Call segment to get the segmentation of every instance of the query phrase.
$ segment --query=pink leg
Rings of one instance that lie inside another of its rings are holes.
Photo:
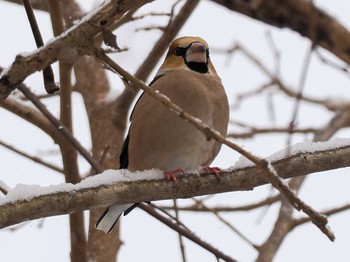
[[[209,173],[213,173],[214,175],[215,176],[219,178],[221,176],[219,172],[221,172],[221,169],[217,167],[204,167],[203,170],[204,172]]]
[[[167,181],[171,179],[177,187],[179,186],[176,176],[177,174],[182,173],[180,174],[185,174],[184,170],[180,168],[179,168],[177,169],[176,169],[172,171],[167,171],[163,173],[164,176]]]

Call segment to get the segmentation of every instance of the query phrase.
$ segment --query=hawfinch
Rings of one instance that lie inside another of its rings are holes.
[[[131,171],[141,171],[156,168],[164,171],[166,177],[180,171],[184,171],[201,167],[207,170],[217,172],[216,168],[209,168],[209,165],[217,155],[221,147],[221,143],[208,138],[191,124],[181,118],[161,103],[150,96],[144,93],[139,99],[134,108],[130,119],[131,123],[129,131],[124,143],[120,157],[120,169],[127,169]],[[164,62],[161,66],[150,86],[166,96],[185,111],[198,118],[225,136],[227,132],[229,113],[228,100],[220,79],[210,59],[208,44],[202,39],[198,37],[182,37],[173,41],[170,46]],[[108,207],[96,224],[96,228],[109,234],[121,214],[127,215],[137,204],[127,204],[125,205],[116,205]]]

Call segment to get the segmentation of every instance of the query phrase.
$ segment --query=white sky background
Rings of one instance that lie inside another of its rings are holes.
[[[284,81],[296,90],[300,78],[301,66],[309,46],[309,42],[290,30],[275,29],[241,15],[234,13],[207,1],[203,1],[182,30],[179,35],[197,35],[206,39],[212,49],[229,46],[237,41],[248,49],[273,70],[273,55],[266,39],[266,31],[270,29],[275,43],[281,54],[281,74]],[[0,252],[2,261],[69,261],[70,244],[69,239],[68,216],[64,215],[30,222],[13,232],[8,229],[0,231]],[[298,228],[289,235],[275,257],[275,261],[349,261],[350,231],[348,224],[350,213],[346,212],[329,218],[330,225],[336,236],[336,240],[333,244],[314,226],[310,224]],[[122,220],[122,238],[125,243],[121,250],[120,261],[180,261],[178,242],[178,236],[141,211],[137,210]],[[5,67],[11,64],[16,54],[35,50],[35,44],[23,8],[0,1],[0,30],[2,37],[0,44],[0,65]],[[40,131],[18,118],[0,108],[0,139],[54,163],[61,164],[61,159],[51,150],[57,150],[51,139]],[[240,261],[252,261],[257,255],[254,250],[229,231],[210,214],[181,213],[181,219],[202,238]],[[302,188],[300,197],[315,208],[319,210],[341,205],[349,199],[348,185],[350,181],[348,170],[343,169],[319,175],[311,175]],[[0,147],[0,157],[2,165],[0,179],[10,187],[14,187],[17,183],[27,184],[50,185],[64,182],[63,176],[24,159]],[[261,73],[241,55],[236,54],[228,66],[226,57],[211,52],[213,62],[222,79],[231,103],[234,103],[234,95],[257,87],[267,79]],[[145,26],[156,25],[157,21],[164,24],[164,19],[147,19],[125,26],[116,32],[119,46],[131,48],[128,53],[114,55],[113,58],[123,65],[127,70],[134,72],[147,54],[160,33],[156,31],[135,33],[134,29]],[[314,56],[311,61],[310,72],[306,81],[305,92],[319,98],[329,97],[349,99],[349,79],[343,74],[324,65]],[[264,211],[260,210],[241,214],[233,213],[223,215],[255,243],[261,243],[270,232],[272,222],[276,216],[277,206],[272,206],[260,224],[256,222]],[[266,96],[263,95],[243,103],[238,111],[232,111],[231,118],[264,127],[270,123],[266,107]],[[236,140],[238,144],[258,155],[267,156],[285,147],[286,137],[274,135],[262,136],[252,140]],[[235,205],[251,202],[270,195],[270,186],[256,188],[253,192],[240,192],[223,194],[212,199],[210,203],[229,203]],[[89,133],[80,97],[74,94],[74,125],[75,135],[88,149],[90,145]],[[332,115],[321,108],[302,106],[298,120],[299,126],[308,126],[326,124]],[[313,1],[350,28],[350,21],[348,17],[350,6],[345,0],[326,1],[328,0]],[[279,95],[274,100],[278,113],[276,117],[276,125],[281,125],[289,122],[292,114],[293,103]],[[206,251],[186,241],[188,261],[215,261],[215,258]],[[230,167],[238,160],[240,155],[224,147],[213,166]],[[45,13],[37,12],[37,18],[45,40],[49,40],[52,36],[49,18]],[[26,82],[36,93],[43,93],[41,73],[29,77]],[[142,13],[152,10],[169,10],[169,4],[156,1],[142,9]],[[44,100],[53,113],[57,114],[59,109],[57,99]],[[117,93],[122,89],[118,76],[110,74],[110,80]],[[294,136],[293,144],[311,138],[304,136]],[[89,11],[95,1],[84,0],[84,7]],[[339,137],[350,137],[347,129],[335,135]],[[81,171],[88,171],[88,165],[81,159]],[[321,52],[334,61],[340,62],[327,52]]]

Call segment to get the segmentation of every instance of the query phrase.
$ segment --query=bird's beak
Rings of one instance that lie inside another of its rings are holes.
[[[193,62],[200,63],[207,63],[207,50],[206,46],[201,43],[197,42],[194,42],[188,47],[185,58],[187,63]]]

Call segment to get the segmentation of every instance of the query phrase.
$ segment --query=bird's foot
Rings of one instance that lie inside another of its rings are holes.
[[[221,174],[220,175],[221,169],[218,167],[204,167],[202,170],[206,173],[213,173],[215,177],[220,178]]]
[[[176,175],[181,174],[185,174],[184,170],[180,168],[179,168],[177,169],[176,169],[172,171],[167,171],[163,173],[164,176],[167,181],[169,181],[171,179],[177,187],[179,186],[176,176]]]

